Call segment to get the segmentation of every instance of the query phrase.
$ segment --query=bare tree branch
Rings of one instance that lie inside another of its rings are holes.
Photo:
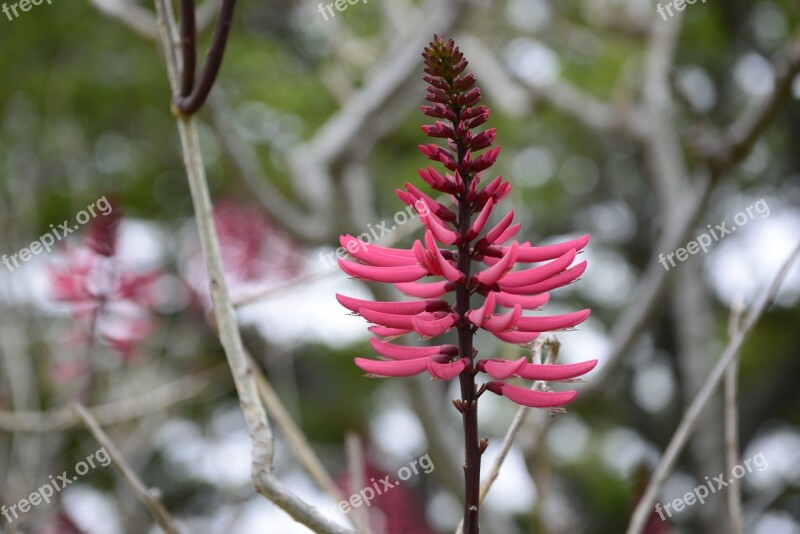
[[[92,407],[91,410],[99,423],[105,426],[128,421],[165,410],[167,408],[193,398],[206,389],[208,380],[195,376],[187,376],[149,391],[120,400]],[[75,411],[68,407],[63,407],[58,409],[42,412],[28,412],[24,411],[8,412],[0,412],[0,429],[15,432],[25,432],[46,433],[64,431],[77,425],[80,421]]]
[[[77,415],[83,422],[98,442],[105,450],[112,462],[116,466],[142,503],[148,509],[158,525],[166,534],[176,534],[180,532],[161,501],[160,491],[156,489],[147,487],[138,476],[111,439],[105,432],[94,416],[81,403],[75,403],[73,407]]]
[[[725,463],[728,472],[732,472],[733,468],[738,464],[740,457],[738,434],[738,392],[737,383],[739,362],[736,358],[726,370],[724,379],[725,415]],[[738,484],[733,484],[728,490],[727,496],[731,530],[735,534],[744,534],[741,488]],[[729,337],[734,339],[741,327],[741,321],[744,309],[744,305],[742,299],[736,299],[732,305],[729,326]]]
[[[727,368],[737,360],[740,349],[762,315],[773,300],[800,251],[800,243],[797,244],[772,282],[759,296],[748,314],[739,331],[732,337],[697,396],[684,414],[669,444],[657,465],[645,491],[637,504],[626,532],[630,534],[637,534],[641,533],[660,489],[695,427],[699,417],[722,378]]]

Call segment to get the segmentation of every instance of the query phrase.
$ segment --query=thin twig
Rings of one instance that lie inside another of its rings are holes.
[[[191,399],[206,390],[207,380],[194,376],[188,376],[131,397],[92,407],[91,410],[101,425],[111,425],[139,418],[146,415],[159,412],[169,407]],[[0,429],[15,432],[48,433],[67,430],[78,424],[80,420],[72,409],[67,406],[58,409],[42,412],[0,412]]]
[[[78,416],[84,423],[100,445],[105,449],[112,463],[116,466],[142,503],[149,511],[163,532],[170,534],[176,534],[180,532],[161,501],[160,491],[156,489],[147,487],[127,461],[111,439],[105,432],[95,417],[80,403],[75,403],[73,407]]]
[[[357,495],[361,489],[365,487],[365,466],[366,464],[362,445],[359,435],[351,431],[345,435],[345,447],[349,478],[349,489],[351,495]],[[350,515],[359,533],[367,533],[371,532],[369,525],[369,509],[366,507],[358,507],[351,510]]]
[[[743,344],[759,319],[774,298],[780,286],[800,251],[800,243],[798,243],[770,285],[762,292],[748,314],[740,330],[731,339],[697,395],[685,413],[658,464],[655,469],[646,489],[636,507],[627,530],[627,534],[640,534],[651,511],[651,508],[660,489],[695,427],[697,420],[720,382],[728,366],[735,361]]]
[[[725,420],[726,468],[729,473],[739,463],[738,421],[738,390],[737,386],[738,374],[738,357],[731,364],[726,370],[724,383],[725,411],[724,422]],[[741,487],[734,483],[728,490],[727,496],[730,519],[730,524],[733,534],[743,534],[744,530],[742,506]],[[729,338],[735,337],[741,327],[741,320],[744,309],[743,301],[738,298],[732,304],[729,328]]]

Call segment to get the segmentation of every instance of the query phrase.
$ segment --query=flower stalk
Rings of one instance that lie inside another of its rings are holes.
[[[497,224],[484,232],[495,207],[509,194],[510,184],[498,176],[479,189],[483,173],[495,163],[499,153],[495,129],[476,130],[489,119],[489,109],[480,104],[481,92],[472,73],[465,73],[467,62],[453,41],[435,37],[423,53],[429,104],[420,109],[436,122],[421,128],[431,138],[446,141],[446,147],[433,143],[419,146],[421,153],[446,168],[444,175],[430,166],[419,170],[420,177],[433,189],[450,196],[452,209],[408,183],[396,194],[406,204],[415,208],[426,230],[423,240],[417,240],[409,250],[367,245],[348,234],[339,239],[353,260],[339,260],[341,269],[354,278],[393,284],[401,293],[424,300],[377,302],[336,295],[342,305],[371,323],[372,346],[384,361],[356,357],[355,364],[372,376],[404,377],[427,371],[434,379],[449,380],[459,377],[461,397],[452,402],[463,418],[465,454],[464,534],[479,533],[480,477],[481,456],[488,446],[488,438],[479,439],[478,418],[478,398],[487,390],[526,407],[555,408],[573,401],[578,391],[537,391],[504,382],[515,377],[531,380],[569,381],[592,370],[597,360],[568,365],[545,365],[529,362],[524,357],[514,361],[492,358],[477,359],[474,337],[480,329],[502,341],[528,347],[543,332],[572,328],[589,317],[589,309],[555,316],[522,315],[525,311],[538,309],[549,301],[548,291],[572,282],[585,271],[586,261],[571,266],[579,250],[588,244],[589,235],[553,245],[537,247],[511,240],[521,227],[513,224],[513,211],[501,218]],[[426,339],[444,335],[455,328],[458,345],[445,344],[410,348],[387,341],[413,332]],[[477,373],[485,373],[495,380],[478,385]],[[514,270],[518,263],[543,263],[539,266]],[[456,299],[452,304],[442,297],[454,291]],[[418,282],[426,276],[441,279],[433,283]],[[480,305],[473,307],[472,297],[485,297]],[[473,263],[485,265],[473,274]],[[506,313],[494,313],[499,308],[507,308]]]

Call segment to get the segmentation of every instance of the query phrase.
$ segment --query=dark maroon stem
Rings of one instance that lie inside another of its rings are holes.
[[[464,431],[465,457],[464,469],[465,479],[464,520],[463,534],[479,534],[480,463],[481,455],[478,433],[478,401],[475,380],[474,366],[472,362],[459,376],[462,399],[461,407]],[[471,256],[470,243],[466,237],[471,224],[471,207],[468,198],[469,184],[471,180],[471,173],[463,170],[463,161],[466,151],[461,140],[457,140],[458,166],[465,187],[459,197],[458,232],[460,239],[458,246],[458,259],[457,268],[465,275],[464,283],[456,285],[456,311],[459,316],[458,333],[459,357],[473,359],[473,339],[474,331],[465,316],[470,309],[470,296]],[[459,123],[456,119],[454,127]]]

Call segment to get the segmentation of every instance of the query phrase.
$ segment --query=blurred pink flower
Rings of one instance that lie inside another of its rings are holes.
[[[154,270],[143,272],[128,269],[120,263],[117,253],[120,211],[116,209],[107,215],[94,220],[80,246],[66,246],[57,257],[49,272],[52,299],[67,305],[76,326],[67,341],[74,345],[88,345],[97,340],[114,349],[126,359],[130,359],[137,345],[152,332],[154,326],[151,310],[156,303],[155,286],[162,274]]]

